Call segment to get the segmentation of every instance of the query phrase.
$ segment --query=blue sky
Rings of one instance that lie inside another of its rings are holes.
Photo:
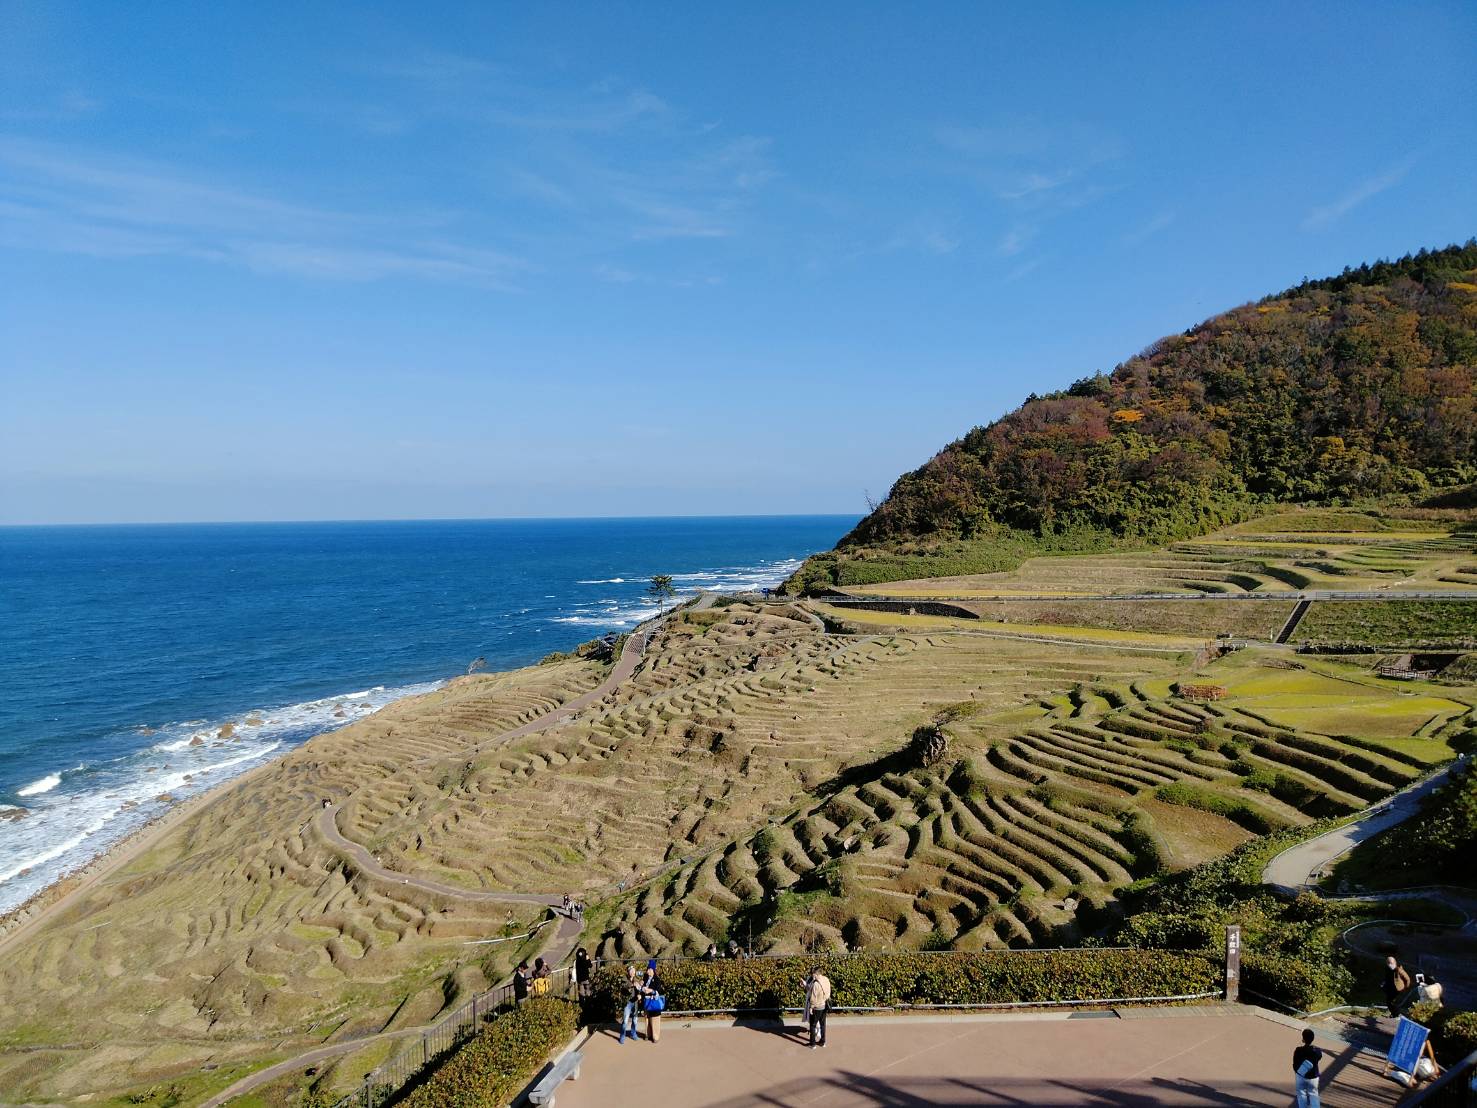
[[[949,440],[1040,392],[1099,370],[1216,311],[1348,264],[1477,234],[1476,5],[1444,4],[657,5],[0,3],[0,522],[854,512]]]

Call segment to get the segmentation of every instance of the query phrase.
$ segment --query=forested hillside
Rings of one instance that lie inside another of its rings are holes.
[[[916,539],[1078,533],[1161,541],[1203,532],[1246,514],[1253,504],[1284,501],[1336,503],[1398,493],[1421,493],[1477,479],[1477,239],[1466,244],[1355,269],[1240,307],[1156,343],[1106,374],[1084,378],[1062,392],[1030,398],[1012,414],[970,432],[896,483],[886,499],[839,544],[843,548]]]

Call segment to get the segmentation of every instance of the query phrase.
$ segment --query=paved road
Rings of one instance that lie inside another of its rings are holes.
[[[1358,844],[1416,814],[1425,798],[1448,779],[1458,763],[1453,763],[1422,781],[1405,789],[1371,809],[1361,818],[1317,837],[1295,845],[1275,856],[1262,871],[1262,882],[1293,894],[1318,883],[1333,863]]]

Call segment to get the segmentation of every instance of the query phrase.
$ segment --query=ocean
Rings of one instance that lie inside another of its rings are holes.
[[[403,696],[430,690],[482,657],[490,670],[517,667],[606,632],[630,628],[657,610],[644,594],[651,575],[670,573],[681,596],[705,589],[732,591],[776,585],[810,552],[828,548],[856,522],[855,516],[747,517],[176,525],[0,528],[0,912],[13,907],[180,801]]]

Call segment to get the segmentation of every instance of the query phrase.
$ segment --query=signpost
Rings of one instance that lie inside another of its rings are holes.
[[[1225,1000],[1234,1003],[1239,997],[1241,939],[1239,925],[1229,925],[1226,929]]]
[[[1419,1079],[1417,1068],[1423,1056],[1430,1058],[1435,1075],[1440,1073],[1429,1042],[1429,1029],[1401,1015],[1387,1056],[1386,1075],[1392,1068],[1412,1075],[1411,1085],[1415,1084]]]

